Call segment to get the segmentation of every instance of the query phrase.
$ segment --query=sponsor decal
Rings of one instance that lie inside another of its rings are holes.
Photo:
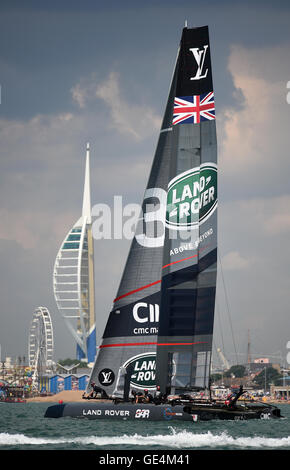
[[[132,371],[130,384],[136,388],[144,390],[144,389],[153,390],[155,389],[156,363],[156,352],[149,352],[137,355],[131,358],[123,364],[123,367],[127,369],[130,365]]]
[[[111,416],[116,417],[114,416],[126,417],[130,416],[130,414],[129,410],[107,409],[103,410],[99,409],[83,409],[82,411],[82,415],[85,416]]]
[[[163,412],[163,415],[166,420],[170,420],[174,417],[177,416],[181,416],[184,414],[172,411],[172,408],[170,407],[166,407]]]
[[[137,409],[135,414],[135,418],[149,418],[150,412],[150,410],[148,409]]]
[[[145,323],[149,322],[151,323],[158,322],[159,320],[159,305],[157,304],[148,304],[145,302],[139,302],[134,305],[133,310],[133,314],[134,320],[140,323]]]
[[[214,233],[213,228],[211,228],[205,232],[197,238],[194,242],[184,243],[177,248],[171,249],[170,252],[170,256],[173,256],[183,252],[190,251],[197,249],[200,244]]]
[[[101,416],[102,414],[102,410],[98,409],[100,410],[92,409],[83,409],[82,411],[82,415],[85,416]]]
[[[152,334],[156,335],[158,333],[159,311],[159,304],[150,304],[146,302],[137,302],[133,307],[132,311],[133,317],[136,322],[140,324],[145,324],[149,326],[141,326],[133,328],[133,335],[145,335]],[[152,323],[155,323],[155,326],[152,326]]]
[[[244,415],[240,415],[238,416],[234,416],[234,420],[238,421],[243,420],[245,420],[246,419]]]
[[[133,334],[135,335],[139,335],[143,336],[148,335],[157,335],[158,333],[158,326],[154,326],[156,327],[142,327],[134,328],[133,330]]]
[[[191,76],[190,80],[199,80],[207,77],[208,69],[208,68],[204,69],[204,67],[205,59],[208,48],[208,44],[204,45],[202,49],[196,48],[191,48],[188,50],[192,53],[197,64],[197,69],[196,73],[192,78]]]
[[[260,419],[270,419],[271,415],[271,413],[269,412],[264,412],[260,414]]]
[[[208,219],[215,210],[217,206],[217,166],[212,163],[207,163],[187,171],[179,175],[170,181],[168,185],[167,205],[166,216],[166,226],[171,229],[178,230],[188,230],[197,227]]]
[[[145,297],[146,293],[146,289],[148,289],[152,286],[160,284],[162,280],[159,280],[144,286],[142,286],[133,291],[125,292],[114,300],[115,303],[120,299],[128,297],[128,302],[131,295],[136,292],[144,290],[144,297],[139,301],[131,302],[121,306],[116,303],[116,308],[111,311],[103,336],[105,338],[135,336],[133,337],[141,336],[158,335],[158,330],[159,320],[160,288],[157,287],[155,293]]]
[[[104,411],[104,415],[107,416],[117,416],[126,417],[130,415],[130,412],[127,410],[122,410],[108,409]]]
[[[111,369],[105,368],[99,372],[98,379],[101,385],[105,386],[109,386],[113,383],[115,379],[115,375],[113,371]]]

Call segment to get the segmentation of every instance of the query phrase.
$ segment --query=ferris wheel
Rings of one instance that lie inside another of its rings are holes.
[[[34,311],[30,327],[29,340],[29,365],[32,371],[32,382],[35,386],[41,377],[51,375],[53,368],[53,363],[54,345],[52,324],[50,314],[47,308],[43,307],[39,307]]]

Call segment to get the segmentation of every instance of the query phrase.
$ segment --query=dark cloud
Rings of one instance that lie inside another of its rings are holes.
[[[265,354],[280,350],[285,357],[288,331],[289,237],[288,132],[290,107],[286,102],[289,56],[289,5],[285,2],[244,2],[240,3],[204,1],[201,7],[188,1],[167,3],[165,16],[163,2],[148,2],[143,6],[136,6],[136,2],[106,2],[106,7],[99,2],[69,2],[25,2],[1,3],[0,33],[1,97],[0,113],[1,163],[0,184],[1,319],[0,340],[3,355],[27,355],[28,330],[33,310],[40,305],[48,307],[51,312],[55,328],[57,358],[74,354],[75,346],[58,313],[53,296],[52,275],[54,260],[64,236],[80,215],[86,141],[91,142],[92,203],[112,203],[114,195],[123,195],[125,202],[141,203],[158,136],[158,121],[163,113],[181,30],[186,18],[191,25],[209,24],[218,115],[220,175],[219,241],[229,303],[239,352],[246,351],[247,329],[251,329],[256,351]],[[99,340],[119,284],[130,243],[126,240],[103,240],[95,242],[96,287]],[[232,361],[234,351],[222,282],[219,276],[219,296],[226,351]],[[221,343],[221,330],[216,319],[215,343]]]

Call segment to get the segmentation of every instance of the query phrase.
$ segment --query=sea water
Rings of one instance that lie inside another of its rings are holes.
[[[120,450],[208,450],[290,450],[290,404],[279,405],[283,419],[235,421],[181,422],[173,421],[155,422],[143,421],[94,420],[70,418],[53,419],[44,417],[45,409],[51,404],[41,403],[0,403],[0,450]]]

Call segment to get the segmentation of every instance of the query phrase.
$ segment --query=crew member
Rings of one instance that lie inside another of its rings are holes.
[[[146,390],[145,388],[144,393],[143,399],[144,403],[148,403],[152,402],[153,398],[151,394],[150,395],[147,388]]]
[[[156,388],[156,391],[154,395],[154,403],[157,404],[165,403],[166,401],[167,395],[162,393],[160,389],[160,388],[159,384]]]
[[[226,397],[225,404],[226,405],[230,407],[234,405],[237,401],[240,396],[244,393],[242,385],[241,385],[238,391],[235,391],[230,394]]]
[[[87,399],[93,398],[97,398],[98,392],[101,396],[101,398],[106,399],[108,398],[108,396],[106,392],[101,388],[96,385],[95,382],[92,382],[91,384],[92,390],[88,396],[86,397],[83,396],[83,398],[89,398]]]
[[[132,396],[133,394],[132,401],[134,403],[142,403],[143,401],[144,396],[143,395],[141,392],[137,392],[134,390],[132,390]]]
[[[156,390],[154,396],[154,398],[156,398],[160,396],[161,394],[160,387],[161,386],[157,385]]]
[[[132,400],[131,398],[132,403],[136,403],[138,402],[138,398],[136,390],[132,390]]]

